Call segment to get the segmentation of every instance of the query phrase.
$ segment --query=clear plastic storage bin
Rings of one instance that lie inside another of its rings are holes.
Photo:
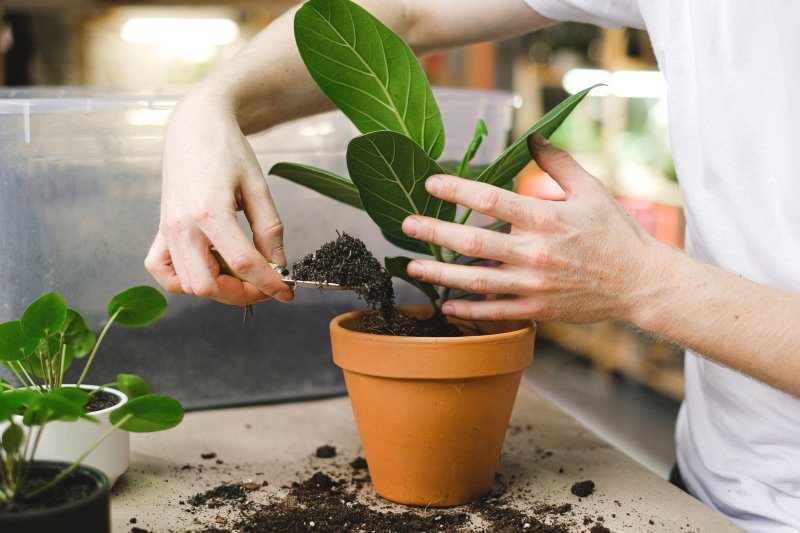
[[[121,92],[76,88],[43,88],[0,91],[0,322],[17,318],[31,301],[48,290],[58,290],[97,332],[105,318],[107,301],[120,290],[138,284],[157,285],[142,265],[159,222],[161,150],[164,126],[177,101],[176,94]],[[89,380],[100,384],[112,381],[115,372],[142,373],[158,391],[174,395],[192,407],[319,397],[345,391],[339,370],[331,363],[327,324],[335,314],[365,306],[350,293],[298,291],[293,305],[266,302],[255,305],[255,315],[242,324],[242,309],[188,296],[167,295],[170,306],[160,321],[143,329],[111,328]],[[311,252],[343,230],[364,240],[377,258],[402,252],[387,243],[366,214],[276,177],[267,177],[286,229],[285,242],[290,263]],[[306,163],[346,175],[345,148],[357,132],[341,113],[331,112],[288,123],[250,138],[265,173],[275,163],[283,161]],[[460,160],[480,117],[486,121],[490,133],[474,161],[487,163],[504,149],[511,124],[512,98],[508,93],[442,89],[434,91],[444,117],[446,135],[445,159]],[[414,290],[398,284],[400,303],[421,303]]]

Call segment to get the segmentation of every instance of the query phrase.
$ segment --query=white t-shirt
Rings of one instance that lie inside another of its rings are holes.
[[[758,2],[739,0],[526,0],[538,13],[555,20],[570,20],[615,27],[626,26],[647,30],[667,83],[671,144],[685,204],[687,252],[704,261],[763,284],[800,294],[800,0],[765,0]],[[678,463],[690,492],[747,530],[755,532],[800,532],[800,400],[689,352],[685,362],[686,393],[677,424]]]

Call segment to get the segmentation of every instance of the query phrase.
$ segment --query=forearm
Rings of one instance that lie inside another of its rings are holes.
[[[294,40],[293,29],[293,18],[297,8],[293,8],[260,32],[244,49],[225,65],[214,72],[191,92],[186,101],[203,102],[191,108],[193,113],[202,112],[203,106],[212,101],[224,106],[226,112],[234,113],[243,131],[248,134],[260,131],[282,122],[328,109],[330,104],[312,80],[301,59]],[[398,1],[358,0],[356,1],[404,38],[417,54],[491,39],[506,38],[542,27],[552,22],[535,13],[521,0],[498,0],[491,2],[456,0],[408,0]]]
[[[629,320],[641,328],[663,336],[725,366],[749,375],[767,384],[800,397],[800,327],[796,324],[800,316],[800,296],[768,287],[702,263],[671,249],[662,248],[655,253],[646,274],[641,279],[641,289],[634,295],[638,303],[632,305]]]

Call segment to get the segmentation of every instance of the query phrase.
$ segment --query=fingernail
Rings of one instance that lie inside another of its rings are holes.
[[[426,180],[425,185],[426,189],[432,194],[438,194],[442,186],[442,179],[438,176],[431,176]]]
[[[421,277],[424,273],[424,269],[422,265],[415,261],[413,261],[408,264],[407,268],[407,272],[409,276],[414,277]]]
[[[538,133],[534,133],[532,137],[535,144],[539,146],[545,146],[549,144],[549,142],[545,137]]]
[[[419,230],[419,221],[412,217],[408,217],[403,221],[402,228],[403,232],[408,235],[413,237],[416,236]]]
[[[275,295],[275,299],[283,303],[288,303],[292,301],[293,297],[293,295],[288,291],[281,291]]]
[[[455,311],[455,307],[451,302],[446,302],[442,305],[441,309],[444,314],[450,314],[454,312]]]

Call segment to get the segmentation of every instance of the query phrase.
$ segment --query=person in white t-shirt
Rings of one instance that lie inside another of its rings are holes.
[[[566,191],[566,202],[546,202],[452,176],[429,177],[425,188],[436,195],[514,224],[510,236],[418,217],[409,217],[403,225],[406,234],[466,253],[501,261],[499,268],[471,267],[415,259],[407,270],[413,277],[457,288],[515,295],[514,300],[449,301],[443,311],[464,318],[562,320],[579,323],[611,319],[622,320],[686,346],[686,395],[677,426],[678,463],[688,491],[747,530],[762,532],[800,531],[800,210],[800,98],[800,2],[784,0],[708,2],[612,0],[358,1],[406,39],[417,53],[527,33],[561,19],[646,29],[667,82],[672,148],[685,203],[687,255],[651,239],[622,209],[598,180],[586,173],[569,155],[536,136],[529,143],[537,161]],[[266,261],[286,264],[280,220],[257,162],[244,136],[293,118],[326,109],[329,104],[309,76],[294,45],[290,12],[267,27],[237,56],[191,91],[172,115],[165,143],[161,227],[144,264],[165,289],[242,305],[269,298],[288,303],[293,297]],[[238,277],[221,275],[209,249],[214,244]],[[235,213],[244,209],[254,234],[252,242],[239,227]]]

